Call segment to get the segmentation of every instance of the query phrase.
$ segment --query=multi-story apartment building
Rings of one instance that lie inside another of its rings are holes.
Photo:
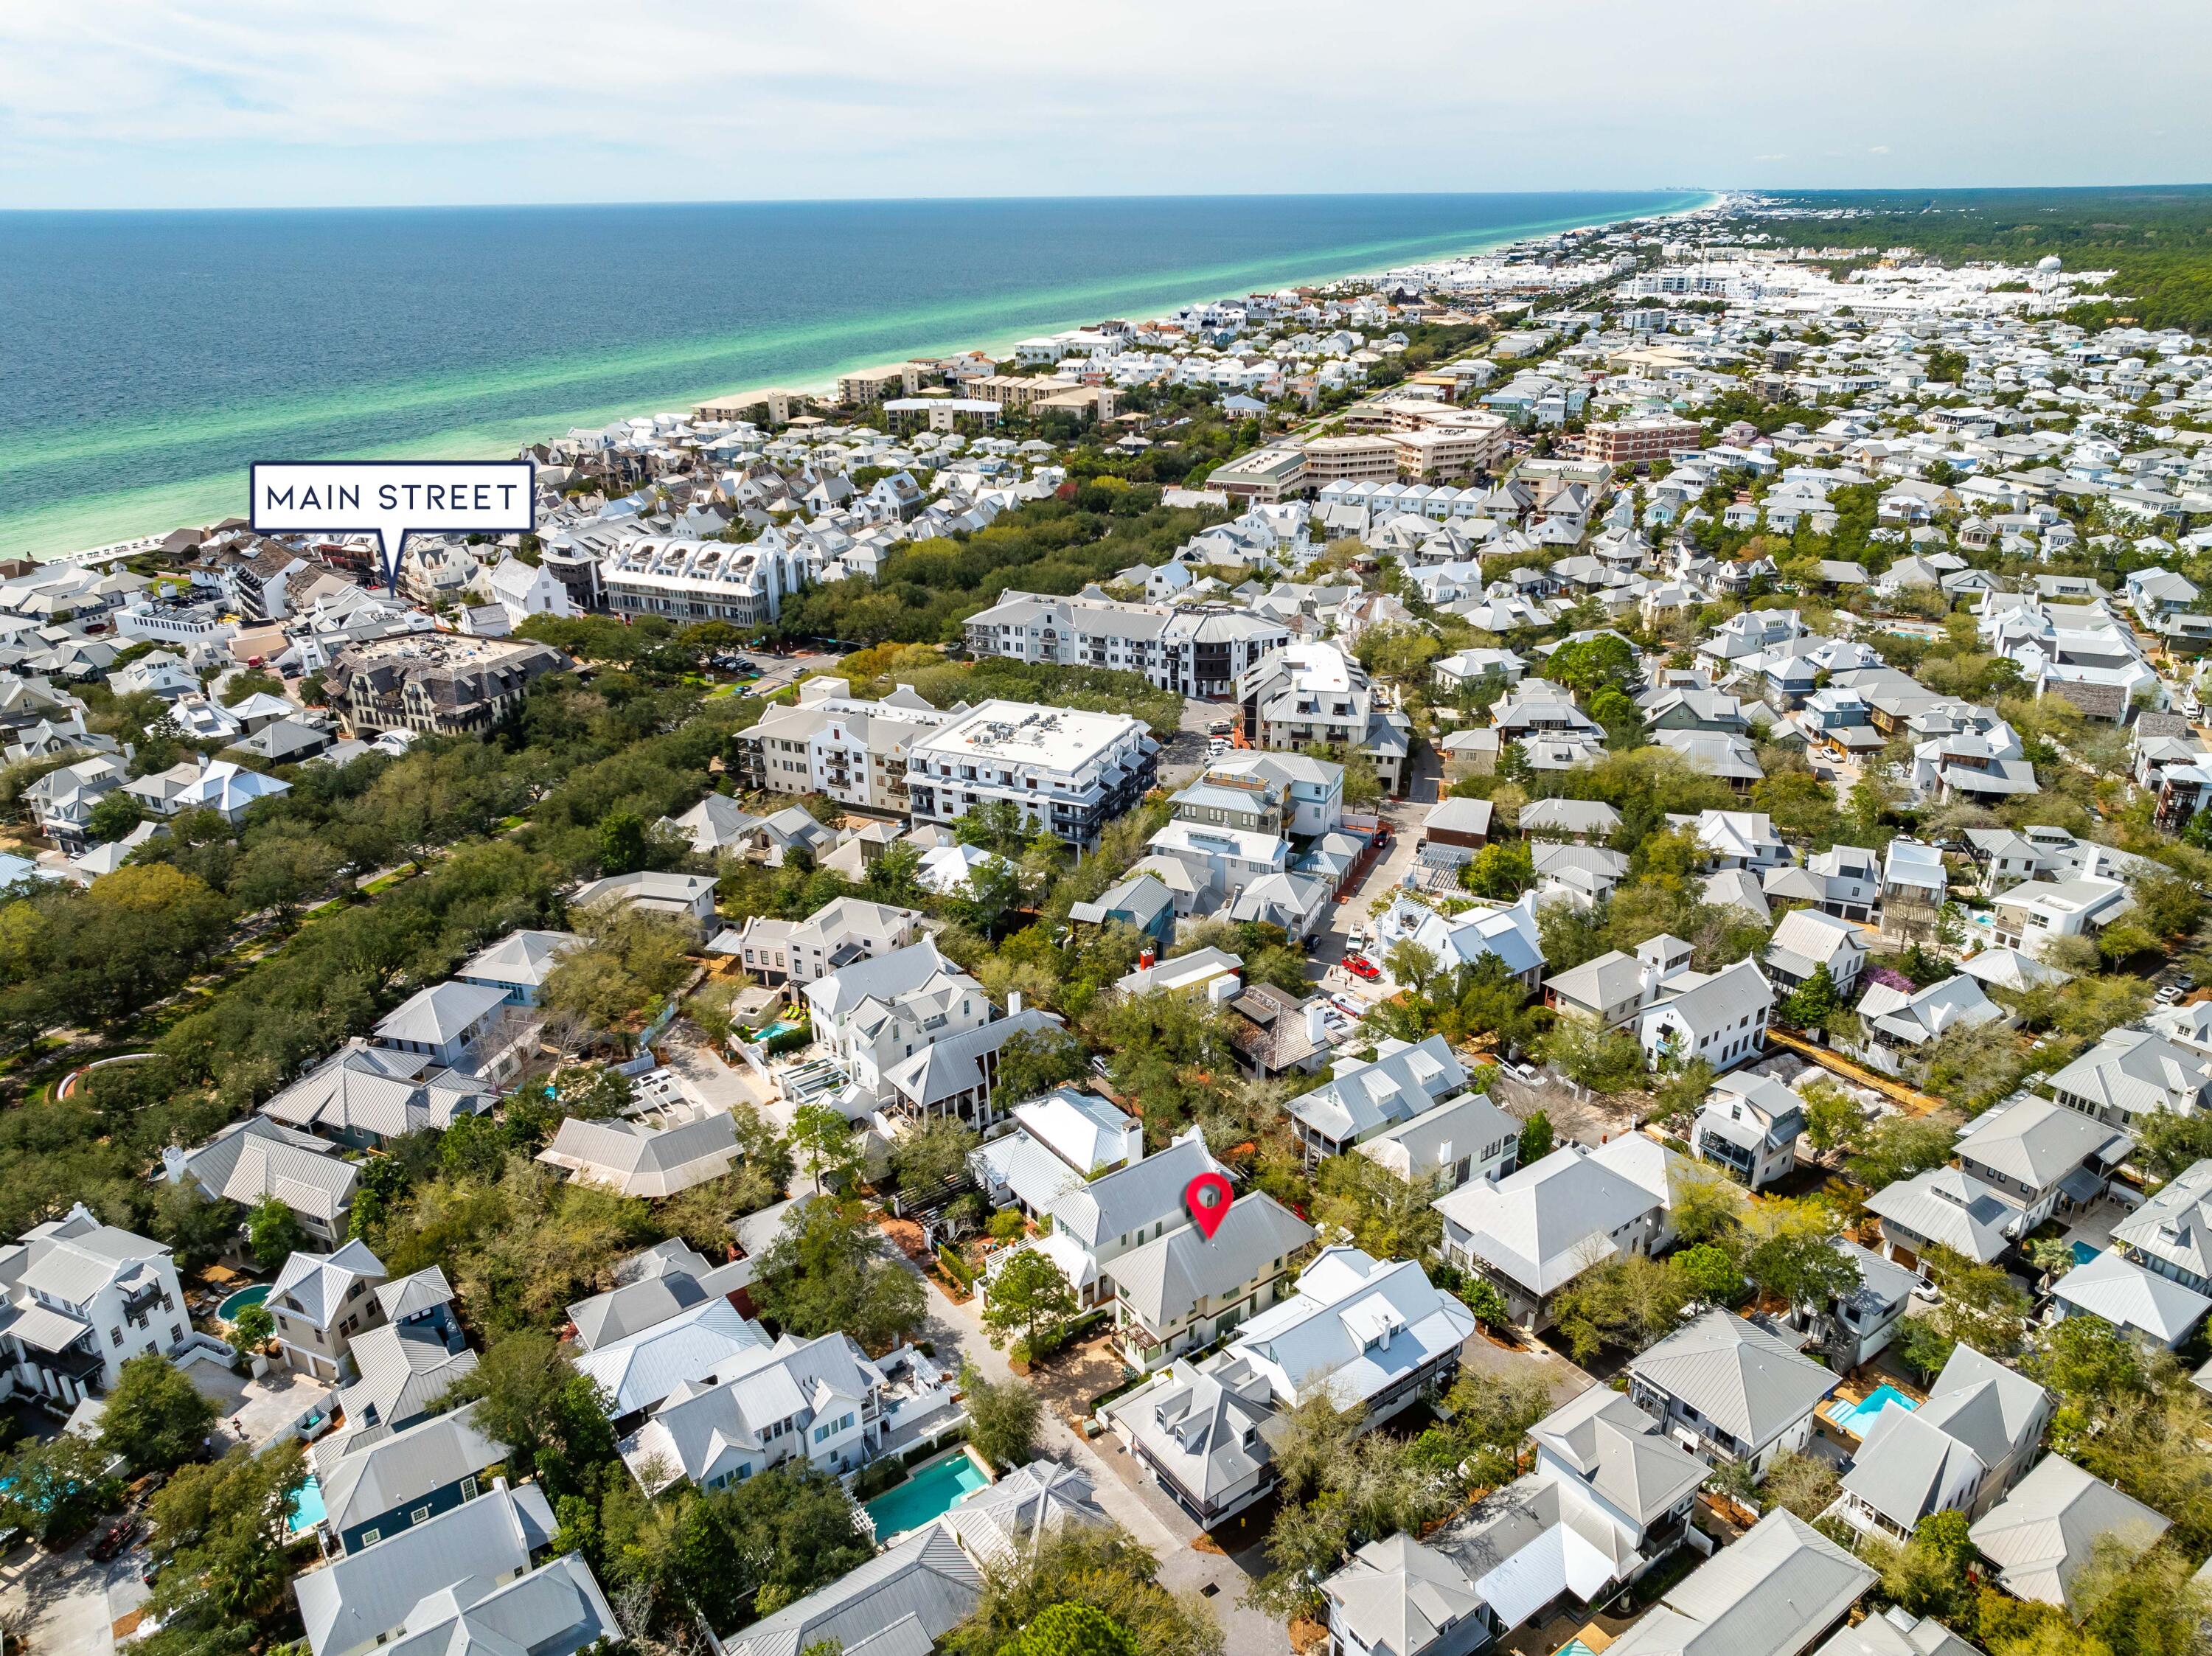
[[[1021,811],[1029,828],[1085,847],[1094,843],[1106,822],[1130,810],[1153,785],[1158,744],[1144,724],[1129,715],[1082,712],[994,699],[913,742],[908,752],[908,804],[915,822],[956,821],[980,804],[1004,801]]]
[[[1583,436],[1583,456],[1609,465],[1641,464],[1664,458],[1679,451],[1700,447],[1704,433],[1698,422],[1662,416],[1650,418],[1590,422]]]
[[[725,621],[738,626],[762,626],[779,619],[782,600],[804,583],[804,570],[790,549],[767,538],[748,544],[651,536],[634,541],[606,557],[600,568],[607,607],[619,615],[659,615],[678,622]]]
[[[1402,437],[1384,435],[1345,435],[1314,439],[1303,445],[1304,469],[1300,485],[1310,490],[1336,481],[1393,480],[1400,474]]]
[[[1237,689],[1246,738],[1264,748],[1295,751],[1316,744],[1367,754],[1384,786],[1395,794],[1402,791],[1406,771],[1407,745],[1389,719],[1376,712],[1366,669],[1328,643],[1289,645],[1268,653],[1239,676]]]
[[[924,370],[922,365],[912,361],[854,371],[840,377],[837,382],[837,401],[842,406],[864,407],[878,405],[891,397],[915,395],[921,388]]]
[[[845,680],[817,678],[802,686],[799,706],[769,708],[757,723],[732,739],[732,750],[737,779],[747,789],[798,795],[820,793],[864,809],[902,812],[907,809],[907,778],[909,749],[917,737],[951,722],[958,715],[933,707],[903,685],[879,701],[860,701],[843,694]]]
[[[1401,476],[1417,481],[1468,477],[1490,470],[1506,448],[1507,422],[1494,416],[1463,422],[1390,433],[1386,439],[1396,447]]]
[[[458,735],[480,731],[498,721],[538,676],[569,667],[568,658],[546,645],[446,634],[407,634],[341,649],[325,672],[326,700],[338,713],[348,735],[405,728],[424,735]]]
[[[8,1307],[5,1331],[0,1331],[0,1359],[11,1386],[71,1405],[114,1386],[124,1362],[147,1352],[174,1353],[191,1338],[189,1318],[168,1246],[100,1223],[81,1201],[64,1218],[43,1222],[0,1252],[0,1294]]]
[[[1173,606],[1125,603],[1103,597],[1060,597],[1008,591],[995,605],[968,618],[964,639],[970,653],[1063,665],[1082,665],[1139,673],[1161,688],[1188,695],[1224,695],[1231,692],[1240,672],[1265,654],[1291,642],[1291,632],[1277,619],[1223,605]]]

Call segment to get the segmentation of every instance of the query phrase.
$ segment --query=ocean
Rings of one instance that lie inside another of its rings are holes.
[[[528,442],[742,388],[812,385],[856,365],[972,346],[1004,347],[1027,335],[1263,287],[1354,274],[1593,222],[1689,208],[1706,198],[1680,192],[799,203],[263,211],[0,212],[0,555],[52,555],[243,512],[248,464],[258,458],[502,457]]]

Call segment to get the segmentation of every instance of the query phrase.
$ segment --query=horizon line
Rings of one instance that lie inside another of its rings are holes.
[[[1679,185],[1597,186],[1517,190],[1330,191],[1026,193],[951,195],[629,198],[611,200],[293,203],[178,206],[0,206],[0,215],[122,213],[156,214],[529,210],[626,208],[837,206],[1021,203],[1277,200],[1460,199],[1534,197],[1757,193],[1734,188]],[[2088,186],[2108,188],[2185,186]]]
[[[1535,189],[1178,191],[1164,192],[1104,191],[1069,192],[787,197],[708,197],[611,200],[228,203],[187,205],[0,205],[0,215],[126,214],[149,215],[516,211],[628,208],[860,206],[1089,202],[1172,202],[1273,200],[1444,199],[1651,194],[1837,197],[1851,195],[2090,193],[2106,191],[2212,191],[2212,179],[2203,180],[2021,185],[1928,184],[1829,185],[1581,185]]]

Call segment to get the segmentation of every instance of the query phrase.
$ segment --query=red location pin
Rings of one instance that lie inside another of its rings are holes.
[[[1222,1174],[1208,1172],[1194,1178],[1185,1188],[1185,1204],[1193,1221],[1206,1239],[1211,1240],[1224,1219],[1234,1195],[1229,1180]]]

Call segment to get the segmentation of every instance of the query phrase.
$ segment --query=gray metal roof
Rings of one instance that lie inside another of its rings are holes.
[[[1188,1220],[1154,1240],[1115,1258],[1103,1267],[1116,1285],[1119,1297],[1157,1331],[1179,1325],[1200,1303],[1269,1274],[1278,1262],[1299,1251],[1316,1237],[1314,1228],[1265,1193],[1250,1193],[1233,1201],[1210,1239]]]
[[[1346,1564],[1321,1585],[1331,1602],[1330,1626],[1349,1633],[1365,1650],[1392,1653],[1392,1656],[1417,1656],[1483,1609],[1484,1602],[1467,1571],[1451,1558],[1401,1533],[1364,1545]]]
[[[330,1531],[338,1533],[375,1515],[402,1507],[471,1472],[494,1465],[505,1459],[509,1447],[477,1430],[474,1423],[477,1404],[471,1404],[447,1414],[432,1416],[386,1436],[362,1438],[352,1435],[330,1441],[314,1454],[314,1465]]]
[[[1710,1311],[1631,1361],[1631,1374],[1697,1410],[1708,1420],[1754,1448],[1764,1448],[1809,1413],[1838,1384],[1838,1376],[1766,1331],[1728,1312]]]
[[[556,1526],[543,1494],[532,1484],[510,1489],[502,1479],[489,1492],[321,1568],[296,1576],[292,1585],[314,1656],[343,1656],[400,1629],[419,1602],[441,1592],[470,1581],[488,1585],[528,1565],[532,1552],[548,1545]]]
[[[722,1641],[725,1656],[793,1656],[811,1645],[836,1640],[848,1648],[911,1616],[932,1640],[940,1638],[972,1611],[983,1586],[980,1572],[944,1527],[933,1522],[823,1589],[793,1603]]]
[[[1999,1569],[2001,1583],[2015,1597],[2069,1608],[2072,1582],[2100,1538],[2107,1535],[2147,1548],[2169,1528],[2169,1520],[2057,1454],[2046,1455],[2002,1501],[1970,1527],[1973,1544]]]
[[[1735,1544],[1722,1548],[1663,1596],[1662,1603],[1613,1643],[1607,1656],[1796,1656],[1842,1617],[1876,1579],[1876,1573],[1786,1510],[1776,1510]]]

